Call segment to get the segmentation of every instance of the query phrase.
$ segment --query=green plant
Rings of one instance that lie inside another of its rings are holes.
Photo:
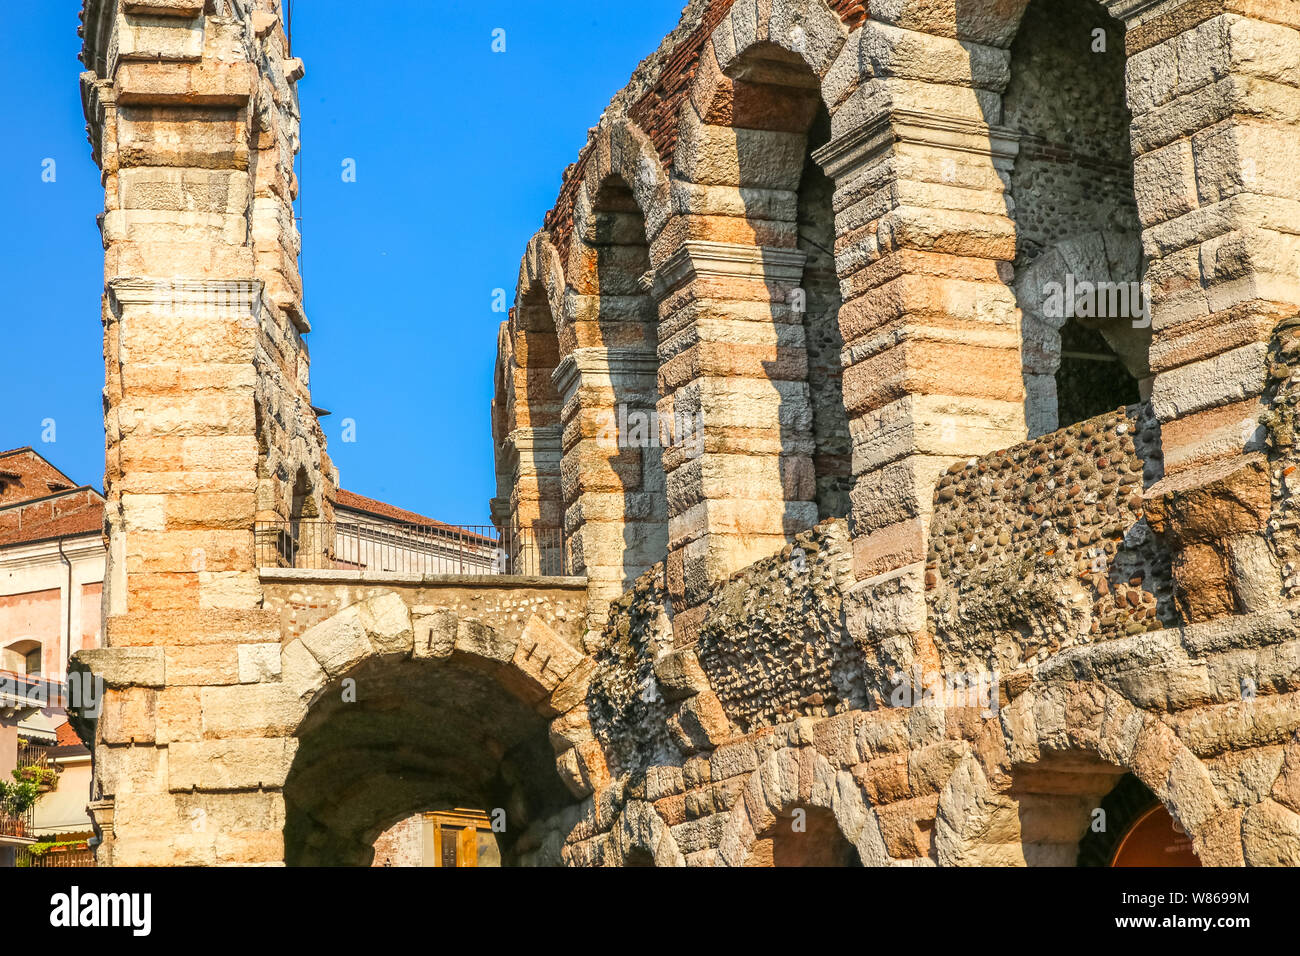
[[[52,851],[67,848],[85,849],[86,844],[85,840],[79,840],[59,841],[39,842],[32,844],[25,848],[28,853],[35,857],[40,857]]]
[[[9,816],[16,817],[23,815],[32,808],[41,795],[39,785],[33,782],[21,779],[17,771],[14,771],[15,783],[8,783],[0,782],[0,809]]]
[[[19,782],[29,782],[41,787],[52,787],[57,783],[58,773],[54,768],[38,766],[24,766],[14,770],[13,775]]]

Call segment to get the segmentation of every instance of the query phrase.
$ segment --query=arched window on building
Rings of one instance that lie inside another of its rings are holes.
[[[1010,182],[1017,230],[1015,288],[1022,315],[1023,354],[1028,432],[1032,438],[1150,397],[1148,350],[1151,336],[1149,311],[1142,287],[1144,265],[1133,181],[1129,111],[1126,104],[1124,27],[1095,0],[1031,0],[1011,49],[1011,78],[1003,99],[1003,123],[1019,134],[1019,151]]]

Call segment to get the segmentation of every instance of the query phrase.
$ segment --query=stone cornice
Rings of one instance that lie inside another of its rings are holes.
[[[564,357],[552,375],[552,379],[561,397],[566,399],[571,389],[576,387],[581,376],[590,375],[600,375],[608,378],[616,373],[658,375],[658,359],[656,354],[643,350],[624,348],[579,348]]]
[[[901,142],[988,156],[997,164],[1011,165],[1019,152],[1019,133],[1009,128],[989,125],[958,116],[928,113],[902,109],[884,112],[833,140],[813,153],[813,158],[832,179],[842,180],[884,155],[897,143]]]
[[[558,425],[550,426],[516,428],[507,435],[501,445],[501,463],[509,473],[517,473],[522,453],[531,452],[535,458],[539,452],[552,454],[558,458],[561,452],[562,427]]]
[[[687,240],[655,271],[654,284],[660,297],[694,278],[747,278],[796,284],[801,281],[807,255],[794,249],[694,240]]]
[[[511,515],[511,506],[509,500],[501,497],[495,497],[490,500],[489,505],[491,516],[495,525],[499,528],[503,527],[509,519]]]
[[[88,139],[92,148],[92,158],[96,165],[102,167],[102,154],[103,132],[108,107],[115,104],[113,88],[111,81],[100,79],[93,71],[85,71],[80,76],[81,95]]]
[[[170,308],[182,313],[212,311],[236,317],[254,315],[261,310],[264,283],[258,279],[223,280],[175,279],[158,279],[126,277],[112,280],[107,284],[111,308],[119,316],[124,306],[137,306]]]
[[[251,62],[235,61],[226,63],[188,62],[124,61],[118,65],[113,75],[118,100],[121,104],[206,106],[235,108],[247,105],[257,90],[258,70]]]
[[[505,440],[519,449],[544,447],[558,449],[562,434],[562,428],[559,424],[554,426],[521,427],[514,429]]]

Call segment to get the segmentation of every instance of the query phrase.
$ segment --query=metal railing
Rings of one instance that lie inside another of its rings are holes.
[[[15,816],[0,810],[0,836],[24,839],[33,839],[34,807],[21,814]]]
[[[93,850],[83,841],[79,844],[67,846],[54,846],[42,853],[34,854],[24,847],[19,847],[17,855],[17,863],[18,867],[43,868],[83,868],[96,866]]]
[[[355,570],[412,574],[562,576],[569,574],[561,530],[528,528],[500,530],[492,526],[466,526],[377,523],[272,521],[256,523],[254,537],[257,565],[261,568],[290,568],[304,570]]]
[[[30,768],[43,773],[50,769],[47,749],[41,746],[28,744],[20,741],[16,754],[16,765],[12,777],[16,779],[26,779],[22,772]],[[0,836],[31,839],[33,835],[35,804],[20,814],[13,814],[0,810]],[[40,789],[44,792],[53,788],[53,783],[42,785]]]

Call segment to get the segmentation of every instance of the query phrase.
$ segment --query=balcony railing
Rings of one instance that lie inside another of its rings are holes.
[[[570,573],[560,529],[515,529],[502,532],[492,526],[465,526],[335,522],[259,522],[255,527],[256,561],[260,568],[290,568],[302,570],[354,570],[426,575],[486,575],[563,576]]]
[[[16,754],[16,763],[14,773],[8,776],[19,779],[18,775],[38,782],[46,776],[50,768],[48,753],[45,747],[28,744],[20,739]],[[0,836],[25,839],[33,839],[33,832],[35,809],[35,804],[24,812],[16,815],[0,810]],[[53,782],[40,785],[41,792],[45,792],[53,788]],[[22,771],[36,771],[29,777]],[[7,779],[6,783],[13,782]]]
[[[81,842],[73,844],[55,845],[40,853],[33,853],[25,848],[19,848],[17,855],[17,866],[36,868],[86,868],[95,866],[94,852],[83,840]]]
[[[14,815],[0,810],[0,837],[6,837],[22,839],[34,839],[33,834],[35,807],[33,806],[23,813]]]

